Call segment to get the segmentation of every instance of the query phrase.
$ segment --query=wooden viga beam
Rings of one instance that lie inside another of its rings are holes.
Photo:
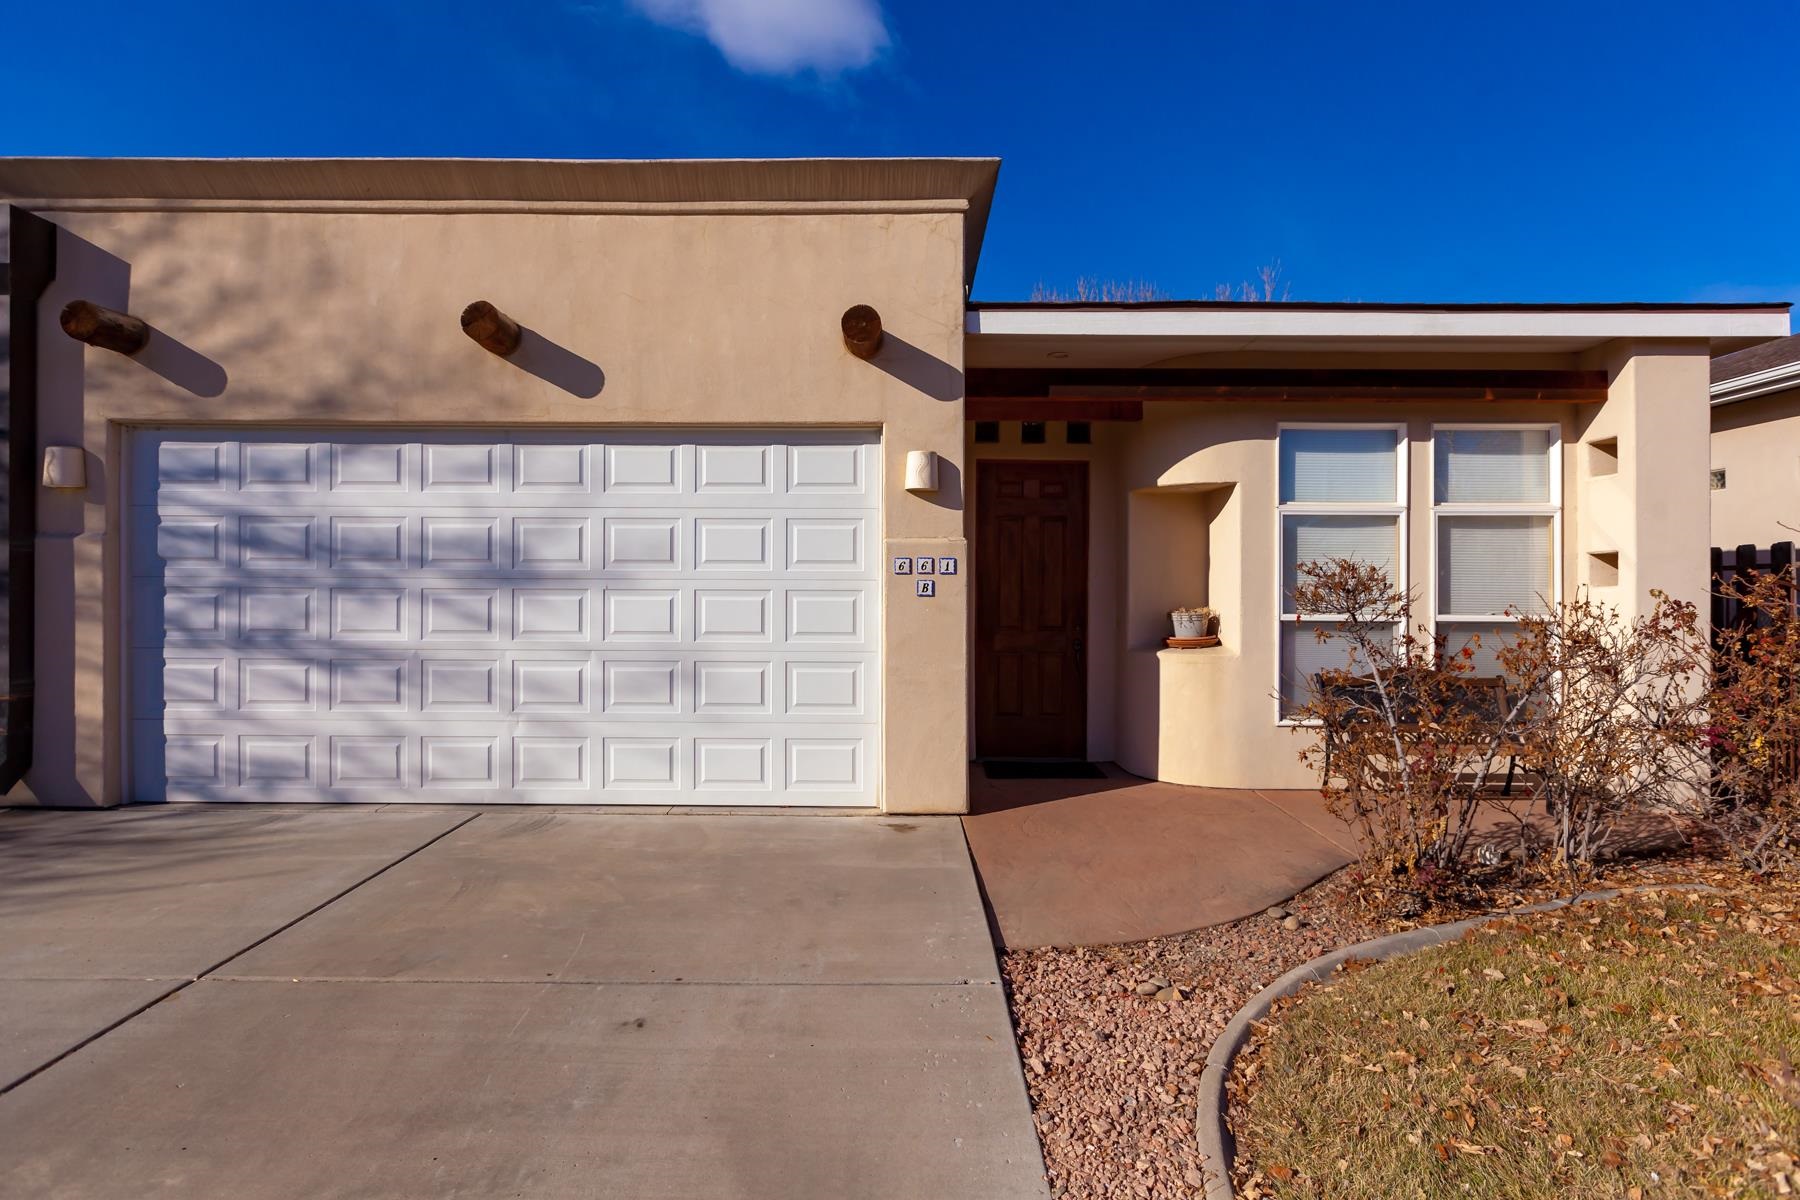
[[[857,304],[846,310],[841,319],[842,332],[846,347],[856,357],[866,360],[873,358],[882,346],[884,335],[880,315],[873,307],[865,304]]]
[[[60,315],[60,326],[69,337],[85,344],[131,356],[138,354],[148,343],[151,333],[150,326],[140,318],[100,306],[89,301],[77,300],[66,305]]]
[[[468,305],[461,314],[460,321],[464,333],[485,349],[501,357],[509,357],[518,350],[522,339],[522,326],[486,300],[478,300]]]

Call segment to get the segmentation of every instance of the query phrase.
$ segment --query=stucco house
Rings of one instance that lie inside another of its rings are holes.
[[[1729,550],[1745,544],[1766,548],[1780,542],[1800,540],[1800,385],[1800,336],[1786,337],[1715,358],[1711,369],[1712,443],[1712,545]]]
[[[0,160],[0,194],[9,200],[6,802],[81,806],[164,800],[835,806],[961,812],[971,757],[1109,760],[1156,780],[1229,787],[1306,785],[1282,706],[1316,661],[1311,629],[1284,611],[1284,583],[1299,560],[1349,553],[1387,564],[1446,634],[1494,628],[1506,608],[1584,585],[1632,610],[1653,587],[1699,601],[1707,591],[1708,372],[1713,357],[1789,334],[1786,305],[1005,304],[968,301],[999,165],[994,159],[674,162]],[[1200,604],[1220,612],[1219,646],[1169,649],[1168,611]]]

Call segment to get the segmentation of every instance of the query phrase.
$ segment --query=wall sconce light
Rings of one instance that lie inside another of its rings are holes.
[[[916,493],[935,493],[939,488],[939,457],[936,452],[915,450],[907,452],[905,468],[905,491]]]
[[[86,488],[85,454],[82,448],[77,446],[50,446],[45,449],[42,474],[43,486],[52,489],[82,489]]]

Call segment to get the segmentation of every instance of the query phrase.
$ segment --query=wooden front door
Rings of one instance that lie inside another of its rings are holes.
[[[978,757],[1085,759],[1088,494],[1088,468],[1085,462],[982,461],[978,464],[976,661],[977,709],[976,737]]]

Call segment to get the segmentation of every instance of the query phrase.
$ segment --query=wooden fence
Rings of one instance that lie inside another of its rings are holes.
[[[1736,582],[1751,571],[1766,573],[1790,570],[1795,564],[1794,542],[1784,540],[1764,549],[1744,544],[1731,549],[1715,547],[1711,550],[1712,591],[1711,610],[1711,625],[1715,633],[1741,628],[1749,617],[1743,605],[1734,595]],[[1794,590],[1790,582],[1790,597],[1794,597]]]
[[[1789,606],[1800,612],[1800,571],[1795,570],[1794,542],[1784,541],[1765,548],[1742,544],[1730,550],[1714,547],[1711,551],[1712,585],[1711,612],[1713,643],[1716,649],[1729,653],[1733,647],[1742,644],[1730,634],[1751,628],[1758,617],[1738,599],[1736,583],[1750,572],[1786,574]],[[1789,745],[1782,752],[1789,778],[1800,778],[1800,745]]]

